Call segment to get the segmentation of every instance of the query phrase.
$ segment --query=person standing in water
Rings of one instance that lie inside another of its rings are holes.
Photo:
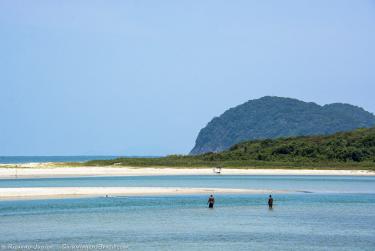
[[[211,194],[209,198],[207,204],[208,202],[209,208],[213,208],[214,206],[215,200],[212,194]]]
[[[269,195],[268,203],[269,209],[272,209],[273,205],[273,199],[271,195]]]

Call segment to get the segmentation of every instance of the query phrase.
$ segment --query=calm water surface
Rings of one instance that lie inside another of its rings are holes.
[[[88,250],[86,248],[101,250],[271,250],[375,250],[375,180],[371,177],[358,177],[320,176],[314,177],[296,176],[164,176],[162,177],[129,177],[101,178],[0,180],[0,187],[37,186],[133,186],[234,187],[264,188],[300,190],[310,190],[314,193],[287,194],[275,195],[275,205],[273,210],[268,210],[265,195],[217,195],[215,209],[211,210],[206,208],[207,196],[122,197],[15,201],[0,201],[0,250],[13,250],[19,246],[22,251],[26,244],[30,248],[37,244],[46,250]]]
[[[83,186],[87,187],[94,186],[112,187],[123,186],[166,187],[207,187],[238,188],[269,189],[279,190],[278,189],[297,191],[303,191],[332,193],[375,193],[375,177],[341,176],[264,176],[230,175],[188,175],[184,176],[150,176],[128,177],[95,177],[73,178],[54,178],[32,179],[8,179],[0,180],[0,187],[66,187]]]

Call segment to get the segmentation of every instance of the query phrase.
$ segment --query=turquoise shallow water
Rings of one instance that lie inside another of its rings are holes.
[[[0,180],[0,187],[43,187],[100,186],[108,187],[125,186],[166,187],[211,187],[234,188],[266,189],[319,192],[324,193],[375,193],[375,176],[366,177],[350,176],[264,176],[230,175],[187,175],[185,176],[150,176],[128,177],[96,177],[74,178],[55,178],[33,179],[8,179]]]
[[[99,184],[109,186],[134,184],[138,186],[168,184],[189,187],[216,184],[216,187],[246,187],[257,188],[270,186],[274,189],[288,188],[305,190],[305,185],[315,193],[287,194],[275,195],[275,205],[273,210],[269,211],[266,205],[267,195],[216,195],[216,207],[212,211],[206,207],[207,196],[124,197],[12,201],[0,201],[0,250],[14,250],[19,246],[21,251],[36,248],[47,250],[238,250],[375,250],[375,198],[374,179],[370,177],[349,177],[255,176],[228,177],[224,176],[187,176],[183,177],[165,176],[163,177],[132,177],[22,180],[0,180],[1,186],[42,186],[80,185],[94,186]],[[336,191],[324,192],[324,188]]]

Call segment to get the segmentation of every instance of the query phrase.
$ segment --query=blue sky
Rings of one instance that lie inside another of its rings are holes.
[[[75,155],[79,154],[160,155],[190,152],[200,129],[227,109],[249,100],[267,95],[291,97],[323,104],[335,102],[346,102],[360,106],[375,113],[375,1],[367,0],[266,1],[230,0],[146,1],[142,0],[124,1],[54,1],[0,0],[0,155]]]

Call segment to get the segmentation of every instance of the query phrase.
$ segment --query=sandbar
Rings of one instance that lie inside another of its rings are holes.
[[[224,168],[222,169],[220,174],[215,173],[212,168],[186,168],[182,167],[176,168],[150,168],[128,167],[71,167],[67,166],[57,167],[52,165],[31,163],[33,164],[25,164],[14,166],[0,165],[0,179],[31,178],[48,178],[71,177],[119,176],[146,176],[179,175],[324,175],[355,176],[375,176],[375,172],[367,170],[338,170],[306,169],[246,169]]]
[[[274,190],[252,189],[217,188],[194,188],[172,187],[22,187],[18,188],[0,188],[0,200],[29,199],[40,199],[63,198],[90,197],[103,197],[130,196],[155,196],[178,195],[193,195],[226,194],[270,194],[287,193],[291,191],[283,190]]]

